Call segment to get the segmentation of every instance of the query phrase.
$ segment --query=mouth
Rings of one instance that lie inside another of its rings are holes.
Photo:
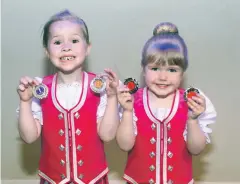
[[[157,84],[158,87],[162,89],[164,89],[168,87],[170,85],[164,84]]]
[[[60,57],[60,60],[63,61],[71,61],[75,59],[77,57],[73,56],[63,56],[65,57]]]

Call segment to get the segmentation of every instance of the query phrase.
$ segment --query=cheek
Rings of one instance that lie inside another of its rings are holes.
[[[145,75],[145,80],[147,84],[149,84],[153,82],[155,77],[154,73],[152,72],[146,72]]]
[[[74,47],[74,49],[77,53],[82,54],[83,53],[87,53],[87,46],[84,44],[75,44]]]
[[[182,80],[182,76],[178,75],[176,76],[175,76],[172,78],[172,82],[177,86],[179,86],[180,85]]]
[[[53,47],[49,47],[48,50],[49,57],[53,57],[57,55],[59,52],[60,48]]]

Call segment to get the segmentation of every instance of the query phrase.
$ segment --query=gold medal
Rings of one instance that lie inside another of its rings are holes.
[[[91,88],[93,92],[98,93],[102,93],[106,88],[106,82],[103,77],[96,77],[91,81],[90,85],[90,89]]]
[[[33,87],[33,96],[41,100],[42,99],[46,98],[48,94],[48,87],[44,84],[40,84]]]

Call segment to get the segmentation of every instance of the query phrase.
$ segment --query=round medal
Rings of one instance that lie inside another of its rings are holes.
[[[92,90],[93,91],[96,93],[102,93],[106,88],[106,81],[101,77],[95,77],[91,82],[90,87]]]
[[[197,96],[198,93],[199,95],[199,90],[193,87],[189,87],[189,88],[185,90],[184,94],[184,98],[186,102],[188,98],[192,98],[193,96]]]
[[[39,98],[37,99],[42,99],[47,97],[48,93],[48,87],[44,84],[40,84],[33,87],[33,93],[34,97]]]
[[[126,85],[129,89],[130,90],[129,93],[132,94],[133,94],[138,90],[139,86],[138,82],[134,79],[132,78],[127,78],[126,80],[125,78],[124,85]]]

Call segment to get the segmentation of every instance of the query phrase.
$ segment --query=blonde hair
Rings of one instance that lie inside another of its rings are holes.
[[[157,51],[151,51],[146,54],[146,63],[144,64],[151,64],[163,66],[168,65],[176,65],[185,70],[186,68],[184,57],[180,52],[172,51],[163,52]]]
[[[54,23],[54,22],[67,20],[72,21],[80,25],[82,30],[83,36],[87,44],[90,44],[89,38],[89,34],[87,26],[83,19],[80,18],[72,13],[68,10],[64,10],[64,11],[59,12],[51,17],[48,21],[44,26],[43,31],[43,41],[42,39],[43,45],[46,49],[48,45],[49,33],[50,26]]]

